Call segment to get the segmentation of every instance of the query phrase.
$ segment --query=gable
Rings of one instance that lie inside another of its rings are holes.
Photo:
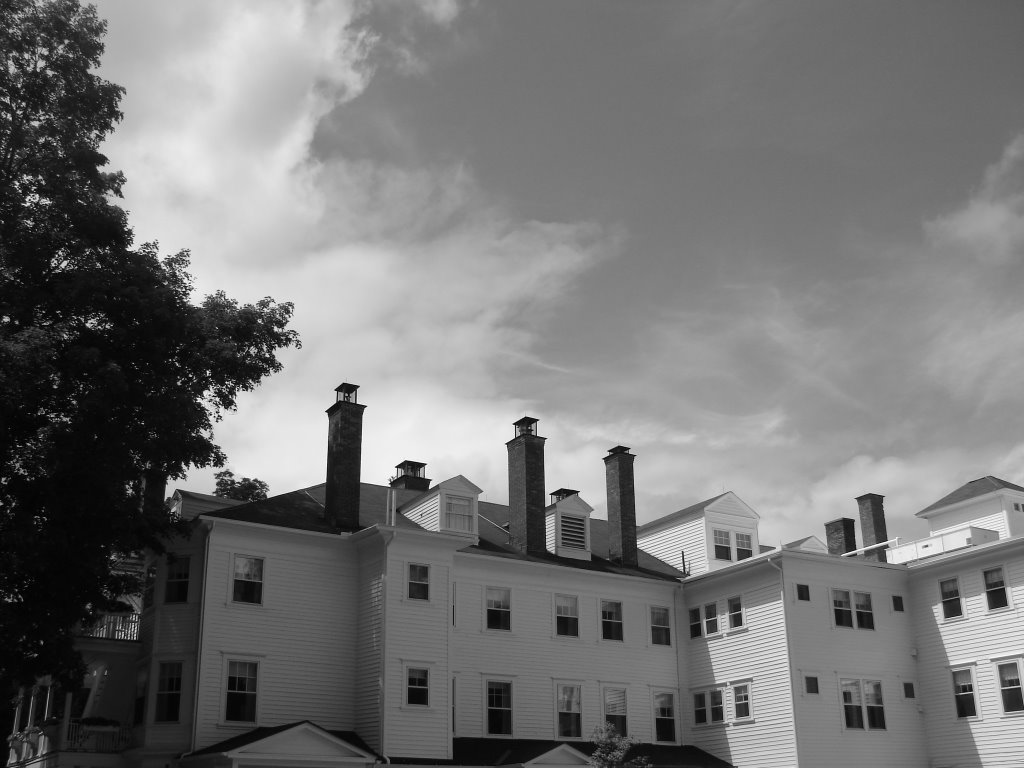
[[[332,762],[340,761],[362,764],[376,760],[374,755],[308,722],[304,722],[282,731],[254,741],[224,753],[227,757],[244,762],[259,759],[287,758],[291,760],[302,761],[306,760]]]
[[[715,513],[717,517],[722,515],[749,520],[758,521],[761,517],[734,493],[729,491],[716,499],[705,507],[706,513]]]
[[[523,763],[524,768],[538,766],[579,766],[588,764],[588,759],[586,755],[566,744],[561,744],[553,749]]]
[[[437,488],[458,495],[466,495],[475,496],[483,493],[482,489],[478,487],[462,475],[457,475],[438,484]]]

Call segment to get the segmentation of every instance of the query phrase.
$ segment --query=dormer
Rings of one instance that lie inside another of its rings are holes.
[[[550,493],[551,503],[545,511],[546,547],[548,551],[559,556],[585,560],[591,560],[590,518],[593,508],[580,498],[578,490],[562,488]]]
[[[991,475],[968,482],[915,515],[929,524],[931,536],[937,536],[969,525],[998,532],[999,538],[1024,535],[1024,488]]]
[[[403,517],[427,530],[439,532],[463,535],[476,540],[478,535],[478,500],[482,490],[463,476],[457,475],[438,484],[399,510]]]

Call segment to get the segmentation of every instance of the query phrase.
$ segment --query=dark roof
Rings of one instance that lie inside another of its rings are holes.
[[[638,568],[624,567],[608,560],[608,521],[591,518],[591,546],[593,557],[590,561],[547,555],[537,556],[529,555],[509,545],[509,536],[502,527],[508,523],[509,511],[508,506],[487,502],[478,502],[478,513],[494,525],[483,522],[479,525],[480,545],[467,547],[464,551],[522,560],[550,563],[578,569],[665,579],[679,579],[684,575],[671,566],[643,551],[638,552]],[[205,518],[231,520],[316,532],[336,533],[340,530],[328,524],[324,516],[325,483],[272,497],[267,499],[203,513]],[[359,525],[366,527],[385,523],[388,486],[361,483]],[[426,492],[407,489],[396,489],[398,507],[406,505],[424,495],[436,491],[436,487]],[[399,513],[396,522],[397,527],[420,528]]]
[[[517,765],[537,758],[564,744],[588,756],[596,749],[592,742],[565,742],[549,740],[477,738],[453,738],[453,756],[452,760],[425,760],[413,757],[392,757],[391,763],[408,764],[461,765],[492,766]],[[734,768],[730,764],[696,747],[688,745],[681,746],[637,744],[626,755],[626,760],[645,755],[656,768]]]
[[[666,524],[680,519],[704,510],[710,504],[724,496],[728,491],[721,494],[697,503],[649,522],[637,528],[637,535],[639,536],[649,531],[658,529]]]
[[[272,727],[259,727],[196,751],[187,753],[186,757],[224,753],[232,751],[303,724],[308,724],[346,742],[355,747],[371,754],[377,755],[354,731],[345,731],[327,730],[308,720],[303,720]]]
[[[916,516],[922,516],[934,510],[949,506],[996,491],[1007,489],[1024,492],[1024,488],[992,476],[987,476],[966,483],[949,494],[917,513]]]

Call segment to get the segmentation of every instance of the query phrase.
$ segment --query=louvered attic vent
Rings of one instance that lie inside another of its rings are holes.
[[[585,550],[586,548],[586,520],[582,518],[564,515],[561,516],[561,540],[560,545],[564,547]]]

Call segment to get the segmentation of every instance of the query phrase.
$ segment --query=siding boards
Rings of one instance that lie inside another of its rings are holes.
[[[684,520],[675,526],[660,530],[638,540],[638,546],[645,551],[677,568],[682,569],[683,565],[681,553],[685,553],[685,565],[694,576],[708,571],[707,536],[704,517],[700,516]]]

